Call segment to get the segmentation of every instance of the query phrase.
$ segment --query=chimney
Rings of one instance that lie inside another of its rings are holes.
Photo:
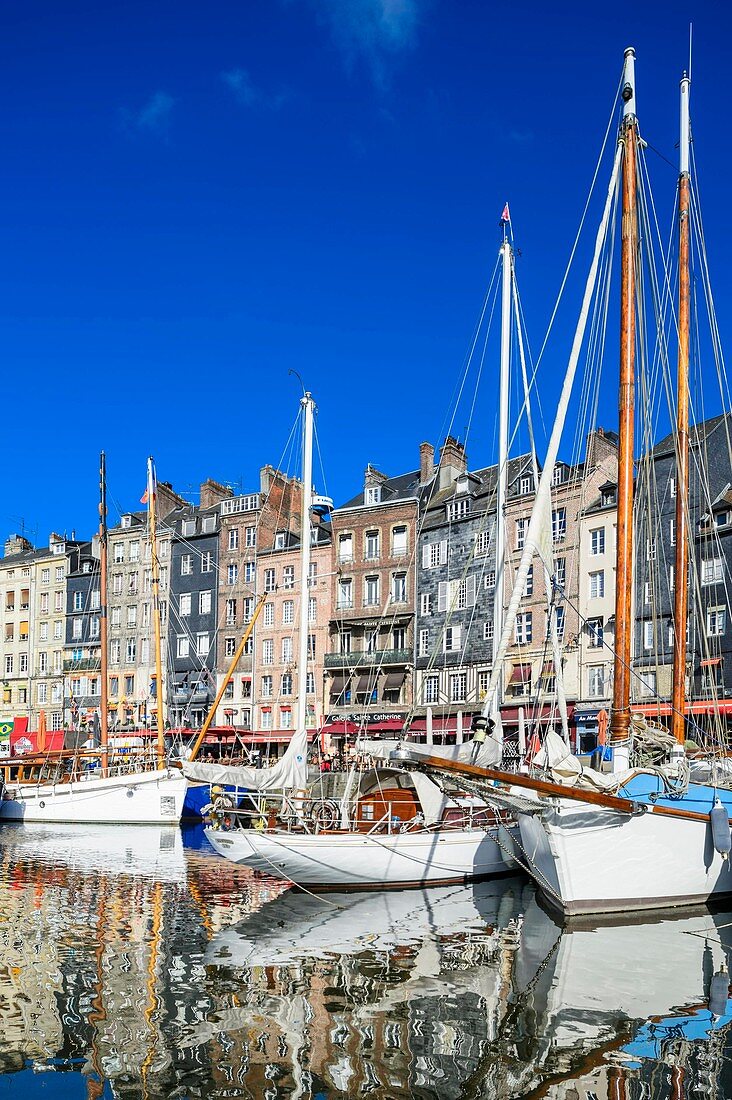
[[[173,491],[171,483],[158,481],[157,485],[156,508],[156,518],[159,522],[172,512],[175,508],[185,506],[187,502]]]
[[[16,534],[11,536],[5,541],[4,548],[4,556],[9,557],[33,550],[32,544],[23,536]]]
[[[617,457],[617,436],[611,432],[606,433],[603,428],[599,427],[589,432],[587,438],[585,463],[589,470],[601,464],[603,460],[609,457]]]
[[[454,437],[448,436],[442,446],[439,467],[439,490],[442,491],[452,487],[459,476],[467,472],[467,457],[463,446]]]
[[[422,442],[420,445],[420,475],[419,482],[422,487],[434,476],[434,447],[428,442]]]
[[[200,485],[200,509],[207,509],[219,503],[223,500],[234,496],[231,489],[218,483],[212,479],[208,479]]]

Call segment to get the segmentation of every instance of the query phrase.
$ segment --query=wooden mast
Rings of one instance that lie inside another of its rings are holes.
[[[157,734],[156,755],[158,768],[164,767],[165,761],[162,664],[161,653],[161,637],[159,569],[156,536],[156,482],[153,459],[148,457],[147,484],[147,493],[152,580],[153,610],[155,637],[156,684],[157,708],[156,714],[157,724]]]
[[[671,727],[676,740],[683,744],[685,737],[686,663],[687,652],[686,635],[688,612],[688,536],[686,511],[689,491],[689,387],[688,383],[690,314],[689,255],[690,230],[689,109],[690,80],[685,72],[681,82],[681,114],[679,200],[679,280],[677,402],[677,467],[675,521],[674,606],[674,640]]]
[[[108,770],[108,592],[108,544],[106,486],[106,457],[103,450],[100,455],[100,490],[99,513],[100,517],[99,530],[100,558],[100,667],[101,694],[100,739],[100,762],[102,775],[106,777]]]
[[[610,726],[612,740],[621,741],[627,739],[630,723],[630,672],[633,625],[632,614],[632,572],[634,445],[635,321],[636,271],[638,244],[636,189],[637,118],[635,111],[635,51],[630,48],[625,51],[625,65],[622,93],[624,104],[620,139],[624,146],[622,194],[620,366],[619,397],[619,447],[614,671],[612,712]]]

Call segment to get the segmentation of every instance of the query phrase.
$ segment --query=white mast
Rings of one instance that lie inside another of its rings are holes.
[[[500,251],[502,258],[502,297],[499,393],[499,442],[495,556],[495,572],[496,582],[494,592],[493,625],[493,664],[497,661],[498,646],[503,629],[504,617],[504,584],[506,541],[506,503],[508,476],[508,436],[511,333],[511,318],[512,250],[506,233],[504,224],[504,238]],[[500,687],[494,698],[494,712],[498,714],[503,692]]]
[[[298,696],[297,731],[306,729],[307,704],[307,677],[309,606],[309,582],[311,551],[312,468],[312,450],[314,401],[310,392],[306,392],[301,400],[301,406],[303,410],[303,450],[302,483],[301,540],[301,579],[300,626],[298,661]]]

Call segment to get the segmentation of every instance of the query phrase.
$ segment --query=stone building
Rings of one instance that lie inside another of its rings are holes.
[[[327,720],[325,731],[340,734],[362,726],[368,732],[396,732],[409,719],[413,703],[414,631],[416,603],[416,550],[422,502],[433,489],[435,476],[433,447],[423,443],[420,453],[420,470],[390,478],[369,465],[365,472],[363,492],[331,513],[335,605],[331,613],[329,651],[325,656]]]

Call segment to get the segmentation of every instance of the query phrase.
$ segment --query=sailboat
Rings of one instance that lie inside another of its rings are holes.
[[[633,416],[634,364],[636,345],[636,269],[639,238],[636,189],[638,136],[634,49],[626,50],[622,85],[622,120],[609,188],[558,410],[499,649],[507,644],[527,573],[535,555],[551,561],[547,539],[551,473],[556,458],[618,182],[622,178],[620,445],[619,449],[618,546],[613,702],[610,730],[617,774],[610,776],[585,769],[561,739],[550,731],[536,763],[545,770],[542,779],[432,759],[428,762],[432,771],[455,778],[460,773],[491,802],[500,784],[500,806],[513,805],[519,814],[522,865],[533,875],[547,902],[567,915],[649,909],[697,903],[732,892],[732,868],[729,857],[732,792],[717,785],[690,782],[684,748],[685,600],[677,598],[675,612],[674,724],[669,761],[662,767],[639,769],[627,768],[631,727],[630,686],[632,619]],[[681,126],[679,204],[680,263],[677,428],[680,478],[678,487],[679,535],[688,527],[688,399],[687,384],[689,333],[689,79],[685,73],[681,83]],[[677,544],[677,594],[686,593],[686,546]],[[487,695],[494,693],[501,674],[499,661],[494,668]],[[414,767],[414,755],[402,750],[399,757]]]
[[[89,741],[78,749],[29,754],[17,760],[4,760],[2,766],[5,787],[0,805],[0,821],[72,823],[179,825],[187,785],[179,770],[170,768],[166,762],[162,706],[162,698],[158,700],[156,753],[153,760],[141,760],[116,752],[108,729],[107,562],[106,459],[103,452],[100,457],[100,523],[98,532],[100,571],[100,652],[101,708],[98,746]],[[154,466],[151,458],[148,462],[148,497],[156,639],[157,684],[162,684],[160,645],[159,592],[159,572],[156,548],[155,511],[156,489]]]
[[[422,775],[405,776],[403,772],[379,765],[357,788],[353,771],[340,804],[310,798],[307,789],[306,672],[307,668],[308,602],[306,598],[309,572],[312,495],[312,447],[314,400],[309,392],[301,399],[303,452],[300,579],[301,583],[297,728],[284,755],[273,768],[260,769],[185,762],[182,769],[189,780],[237,787],[250,793],[285,792],[276,811],[272,804],[252,814],[238,813],[227,795],[206,835],[217,852],[234,862],[309,888],[328,889],[385,888],[459,883],[489,875],[506,873],[511,862],[498,835],[499,816],[478,799],[446,797],[441,787]]]

